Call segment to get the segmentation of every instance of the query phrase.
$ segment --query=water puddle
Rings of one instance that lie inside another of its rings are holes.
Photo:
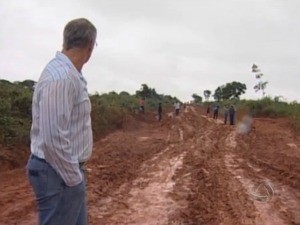
[[[139,173],[139,177],[132,182],[131,188],[128,192],[129,182],[123,185],[111,196],[100,200],[99,203],[100,207],[94,210],[100,220],[104,217],[106,217],[106,223],[111,225],[115,224],[146,225],[163,225],[168,224],[169,217],[179,209],[185,206],[180,203],[175,202],[170,195],[173,191],[175,183],[175,172],[182,167],[184,157],[187,152],[183,152],[179,155],[170,157],[169,152],[172,146],[166,148],[162,151],[143,164]],[[180,140],[183,140],[183,131],[179,129],[181,136]],[[188,176],[184,178],[188,180]]]
[[[271,201],[275,193],[274,192],[273,185],[270,180],[266,179],[267,178],[263,179],[259,182],[254,182],[250,179],[244,176],[244,170],[240,168],[239,164],[241,163],[237,160],[235,155],[233,153],[229,153],[225,155],[225,165],[229,172],[233,175],[235,179],[238,179],[247,192],[255,207],[257,209],[258,215],[255,222],[260,225],[283,225],[286,223],[279,217],[278,212],[274,207]],[[226,139],[226,148],[236,148],[237,145],[236,140],[236,132],[231,132]],[[251,165],[250,168],[257,172],[259,171],[259,168],[255,168],[255,167]]]
[[[179,128],[180,141],[183,141],[184,140],[183,135],[183,130]]]
[[[252,200],[254,205],[257,210],[258,214],[255,224],[264,225],[285,225],[284,221],[280,218],[277,212],[270,203],[271,200],[274,194],[273,186],[269,180],[265,180],[261,182],[254,182],[243,175],[243,170],[239,169],[236,169],[236,164],[235,166],[236,161],[234,159],[234,155],[228,153],[225,157],[225,164],[228,170],[234,177],[234,178],[239,180],[245,189]],[[273,191],[267,190],[270,186]]]
[[[168,161],[163,161],[159,166],[159,170],[150,174],[153,176],[148,179],[149,185],[143,189],[136,187],[131,189],[130,194],[132,196],[127,203],[132,216],[125,224],[150,225],[160,225],[167,224],[168,220],[168,216],[177,209],[177,204],[167,195],[173,191],[173,187],[176,183],[171,179],[175,174],[176,170],[182,167],[182,160],[185,154],[185,152],[179,156],[173,158]],[[142,178],[140,178],[134,182],[140,183]]]
[[[225,142],[227,147],[232,148],[236,148],[237,144],[236,139],[236,133],[237,132],[233,131],[227,136],[229,137],[227,137]]]

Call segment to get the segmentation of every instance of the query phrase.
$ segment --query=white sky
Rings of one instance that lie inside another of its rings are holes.
[[[98,46],[94,51],[92,58],[85,66],[83,72],[88,82],[89,92],[127,91],[133,94],[144,82],[161,93],[173,95],[184,101],[190,99],[193,92],[203,96],[203,90],[209,89],[213,92],[219,86],[228,82],[238,81],[246,84],[248,89],[243,98],[257,98],[261,96],[252,89],[256,82],[251,69],[253,63],[257,64],[265,75],[265,79],[269,81],[266,93],[272,96],[281,95],[288,100],[300,100],[299,92],[300,82],[300,0],[294,0],[62,0],[0,0],[0,78],[12,81],[30,79],[37,80],[46,63],[53,58],[57,50],[61,50],[63,28],[68,21],[75,18],[86,17],[98,28]]]

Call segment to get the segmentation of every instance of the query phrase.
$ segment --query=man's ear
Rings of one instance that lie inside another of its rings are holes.
[[[88,46],[88,50],[91,51],[92,51],[94,47],[94,43],[95,42],[91,41]]]

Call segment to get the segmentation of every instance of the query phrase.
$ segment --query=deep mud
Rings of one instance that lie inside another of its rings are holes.
[[[89,214],[89,224],[94,225],[108,224],[157,225],[179,224],[210,225],[242,225],[253,224],[261,225],[300,224],[300,138],[290,130],[288,121],[271,119],[254,119],[253,129],[247,134],[238,134],[233,126],[223,125],[221,121],[215,121],[202,115],[201,110],[190,106],[178,117],[170,118],[165,117],[162,123],[155,121],[154,115],[150,114],[138,118],[128,117],[124,123],[123,128],[106,136],[95,143],[93,155],[87,166]],[[36,224],[36,210],[32,192],[28,184],[24,168],[11,169],[7,167],[8,170],[0,172],[0,225],[31,225]],[[264,187],[265,183],[271,187],[258,191],[258,187]]]

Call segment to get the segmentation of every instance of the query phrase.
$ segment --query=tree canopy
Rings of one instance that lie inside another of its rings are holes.
[[[264,97],[266,93],[265,90],[267,86],[268,82],[269,81],[263,81],[262,78],[264,75],[261,71],[256,64],[253,64],[252,68],[252,72],[255,73],[255,77],[258,81],[258,83],[253,87],[256,92],[261,91],[263,96]]]
[[[142,84],[141,87],[141,89],[136,91],[136,96],[144,98],[155,97],[159,97],[159,95],[157,94],[155,89],[153,88],[148,87],[148,85],[146,84]]]
[[[218,101],[223,100],[235,99],[239,99],[242,94],[244,94],[247,88],[245,84],[239,82],[233,81],[235,82],[228,83],[224,85],[218,87],[215,91],[214,96],[213,94],[214,99]]]
[[[207,101],[208,101],[211,95],[211,91],[209,90],[204,90],[204,92],[203,93],[206,100]]]
[[[194,100],[195,103],[201,103],[202,101],[202,97],[197,94],[194,93],[192,96]]]

